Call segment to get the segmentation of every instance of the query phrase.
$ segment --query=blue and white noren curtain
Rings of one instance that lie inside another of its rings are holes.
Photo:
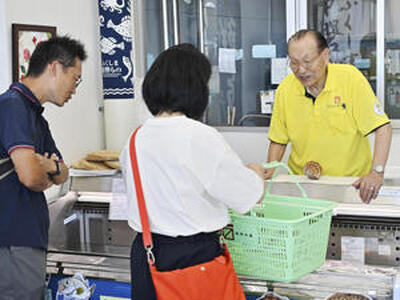
[[[131,7],[131,0],[99,0],[100,43],[103,79],[103,93],[104,99],[134,98],[133,79],[133,64],[131,59],[132,45],[132,30]]]

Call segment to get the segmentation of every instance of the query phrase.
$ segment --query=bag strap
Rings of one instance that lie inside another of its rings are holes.
[[[131,166],[134,179],[136,194],[142,228],[143,242],[144,248],[146,249],[148,262],[151,266],[155,264],[155,258],[152,252],[153,247],[153,243],[150,229],[147,211],[146,207],[140,175],[138,166],[136,150],[135,143],[137,133],[141,126],[139,126],[134,132],[130,139],[129,143],[129,147],[131,162]],[[224,246],[226,250],[227,248],[225,241],[221,234],[221,242]]]
[[[131,163],[132,171],[134,179],[137,200],[140,216],[142,228],[143,238],[143,245],[147,251],[149,262],[154,262],[154,257],[151,251],[153,244],[149,223],[147,211],[145,202],[141,180],[138,165],[135,145],[136,135],[141,126],[139,126],[135,131],[131,137],[129,146],[130,152]]]
[[[2,159],[0,159],[0,180],[4,178],[10,174],[14,169],[14,167],[13,162],[12,162],[10,157]]]

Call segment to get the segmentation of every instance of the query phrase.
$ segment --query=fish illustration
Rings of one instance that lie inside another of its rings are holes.
[[[126,75],[122,77],[125,83],[128,79],[132,73],[132,63],[130,58],[126,56],[123,56],[122,59],[123,63],[127,69],[128,71]]]
[[[125,5],[125,1],[123,0],[121,4],[120,3],[119,5],[117,0],[102,0],[100,1],[101,7],[105,10],[110,10],[110,12],[114,12],[114,10],[120,14]]]
[[[62,299],[60,295],[65,296],[69,298],[72,297],[77,300],[88,300],[93,293],[95,288],[95,284],[89,286],[89,283],[79,272],[72,277],[65,278],[59,281],[58,284],[57,295],[57,299]]]
[[[122,42],[118,44],[117,43],[116,39],[112,37],[102,37],[100,41],[100,45],[101,51],[102,53],[110,55],[114,55],[116,52],[115,48],[120,48],[118,49],[124,50],[125,49],[124,42]]]
[[[99,21],[100,27],[104,27],[104,23],[105,19],[104,16],[100,16],[99,19]]]
[[[131,16],[126,16],[121,19],[121,23],[119,24],[114,24],[112,20],[110,19],[107,23],[106,27],[109,28],[111,28],[119,34],[120,34],[125,41],[130,42],[132,39]]]

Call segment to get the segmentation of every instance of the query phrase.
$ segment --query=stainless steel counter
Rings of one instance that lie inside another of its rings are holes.
[[[71,276],[78,272],[89,278],[98,278],[106,280],[125,282],[130,282],[130,268],[129,257],[115,256],[110,256],[94,255],[77,252],[78,253],[53,251],[48,252],[47,259],[47,272],[51,274],[55,274]]]
[[[283,295],[298,299],[323,299],[335,292],[353,292],[366,294],[376,299],[392,299],[399,276],[397,267],[400,263],[400,179],[385,179],[385,187],[394,187],[381,194],[375,204],[369,206],[361,204],[356,193],[349,185],[338,182],[320,186],[303,180],[302,185],[310,197],[337,201],[343,209],[333,220],[327,258],[341,258],[341,237],[364,237],[370,246],[372,240],[374,248],[366,248],[368,252],[365,257],[365,263],[383,264],[387,266],[354,265],[338,260],[327,260],[326,264],[318,270],[292,283],[271,282],[249,278],[239,277],[246,293],[259,295],[271,289]],[[128,226],[126,221],[112,221],[108,220],[109,202],[78,201],[78,191],[111,192],[112,177],[100,177],[84,178],[73,178],[68,187],[69,193],[49,205],[51,224],[47,269],[49,273],[69,275],[79,272],[88,277],[126,282],[130,282],[130,265],[129,260],[130,248],[135,232]],[[295,186],[281,178],[281,182],[274,183],[273,192],[298,195]],[[390,213],[387,217],[366,215],[366,211],[377,211],[379,205],[383,205],[384,209]],[[352,210],[363,213],[358,216],[344,213]],[[351,209],[345,205],[354,205]],[[381,251],[384,246],[386,254]],[[346,178],[350,182],[352,178]]]

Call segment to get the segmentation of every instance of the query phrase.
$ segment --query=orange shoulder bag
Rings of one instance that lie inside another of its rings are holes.
[[[157,271],[155,264],[155,258],[152,251],[153,245],[143,191],[138,167],[135,144],[135,138],[139,127],[135,131],[130,140],[130,154],[137,198],[143,233],[143,243],[146,250],[150,271],[155,288],[158,300],[244,300],[246,299],[237,276],[234,270],[231,258],[226,246],[224,243],[224,254],[208,262],[199,264],[185,268],[168,271]]]

